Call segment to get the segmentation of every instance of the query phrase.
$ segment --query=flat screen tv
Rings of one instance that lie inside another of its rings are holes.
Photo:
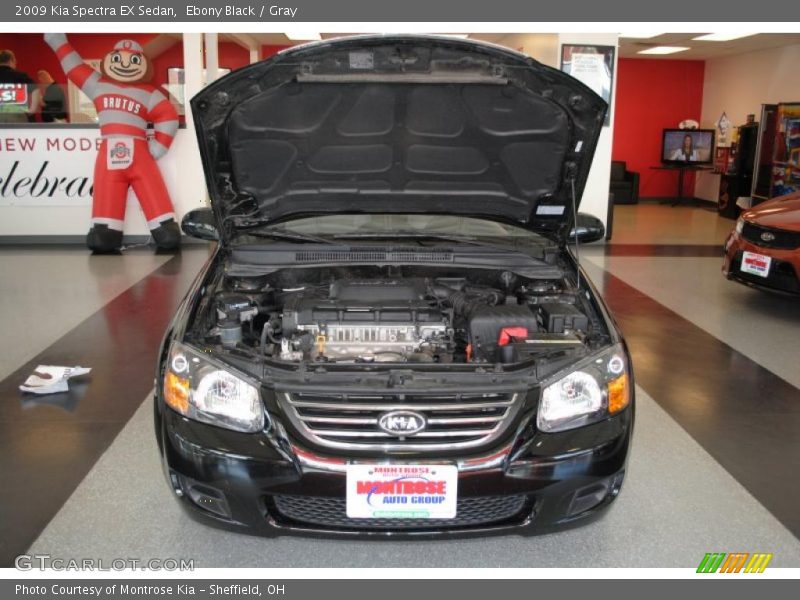
[[[697,165],[710,165],[713,161],[713,156],[715,133],[715,129],[664,129],[662,144],[662,163],[678,165],[687,163]]]

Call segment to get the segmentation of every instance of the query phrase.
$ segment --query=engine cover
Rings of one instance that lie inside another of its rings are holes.
[[[289,348],[284,348],[283,359],[298,360],[304,351],[301,339],[309,334],[314,337],[312,347],[306,341],[304,358],[316,358],[321,355],[333,360],[402,361],[415,358],[424,361],[424,352],[446,341],[448,330],[448,319],[439,307],[431,304],[426,298],[427,282],[422,279],[404,279],[400,280],[342,280],[332,284],[326,297],[299,292],[285,302],[282,323],[284,339],[289,339]]]

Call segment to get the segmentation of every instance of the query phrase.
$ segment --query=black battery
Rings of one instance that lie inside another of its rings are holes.
[[[526,306],[506,304],[495,306],[479,306],[471,314],[469,320],[469,339],[476,356],[491,360],[498,345],[498,339],[502,330],[506,328],[524,328],[526,332],[526,337],[534,334],[538,331],[536,315]]]

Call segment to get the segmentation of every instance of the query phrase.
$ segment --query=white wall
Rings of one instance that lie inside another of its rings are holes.
[[[702,127],[713,128],[724,111],[735,126],[745,124],[747,114],[754,114],[760,119],[761,104],[785,101],[800,101],[800,45],[794,45],[708,60],[705,67],[702,113]],[[705,174],[698,178],[695,190],[696,197],[717,202],[719,175]]]

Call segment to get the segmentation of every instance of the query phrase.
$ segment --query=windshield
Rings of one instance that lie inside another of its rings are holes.
[[[264,227],[259,231],[288,233],[338,239],[413,237],[428,237],[461,238],[514,244],[518,243],[549,244],[547,238],[522,228],[497,222],[474,218],[449,215],[363,214],[351,215],[326,215],[304,218]]]

